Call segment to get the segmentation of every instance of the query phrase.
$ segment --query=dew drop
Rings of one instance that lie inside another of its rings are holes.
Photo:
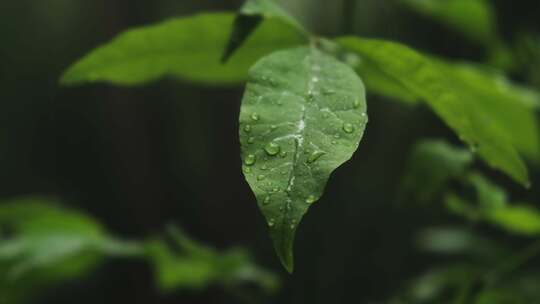
[[[253,137],[248,138],[248,141],[247,141],[249,144],[253,144],[255,142],[255,138]]]
[[[308,204],[314,204],[312,203],[316,202],[317,198],[313,195],[311,195],[307,197],[305,201]]]
[[[248,124],[244,126],[244,131],[247,133],[251,132],[252,128],[251,125]]]
[[[271,199],[271,198],[270,196],[266,196],[263,202],[264,205],[268,205],[270,203]]]
[[[266,164],[262,166],[261,169],[262,170],[267,170],[268,168]]]
[[[275,221],[272,217],[268,222],[268,225],[269,227],[273,227],[275,225]]]
[[[250,154],[245,158],[244,163],[244,164],[250,166],[254,164],[255,164],[256,160],[256,156],[252,154]]]
[[[259,114],[257,113],[252,113],[251,115],[251,119],[254,121],[258,121],[260,118]]]
[[[338,142],[334,140],[332,141],[331,142],[332,145],[336,145],[337,143]]]
[[[281,159],[282,158],[285,158],[287,156],[287,152],[286,151],[282,151],[280,154]]]
[[[353,125],[349,123],[345,123],[343,126],[343,131],[347,133],[352,133],[354,131],[354,127]]]
[[[353,107],[355,108],[359,108],[361,103],[360,102],[359,100],[355,100],[353,103]]]
[[[290,228],[292,231],[295,227],[295,225],[294,224],[290,224]]]
[[[261,181],[265,179],[267,177],[264,175],[258,175],[257,178],[258,181]]]
[[[273,130],[277,129],[277,126],[275,125],[271,125],[270,129],[271,127],[271,130]]]
[[[340,134],[336,133],[334,136],[334,138],[338,139],[342,136]]]
[[[309,157],[308,156],[307,163],[312,163],[318,160],[319,158],[325,154],[327,153],[323,151],[314,151],[314,153],[313,151]]]
[[[244,173],[248,174],[252,172],[251,168],[249,167],[244,167],[243,170]]]
[[[264,149],[268,155],[273,156],[277,155],[280,151],[281,148],[280,147],[277,143],[271,142],[264,147]]]

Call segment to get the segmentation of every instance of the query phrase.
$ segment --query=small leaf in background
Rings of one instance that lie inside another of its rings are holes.
[[[473,155],[469,150],[451,145],[442,140],[424,140],[417,143],[414,147],[410,156],[405,176],[401,186],[399,201],[403,201],[407,197],[411,196],[419,202],[428,202],[434,199],[444,188],[449,181],[464,175],[471,164],[473,160]]]
[[[141,85],[165,77],[174,77],[200,84],[213,85],[222,85],[235,84],[246,80],[249,67],[262,57],[276,50],[303,44],[306,40],[303,34],[279,20],[265,20],[261,24],[246,42],[243,48],[225,65],[220,62],[221,53],[225,46],[234,17],[231,13],[208,13],[175,19],[154,25],[133,29],[121,34],[110,42],[96,49],[69,68],[61,78],[61,83],[65,85],[75,85],[96,82],[107,82],[119,85]]]
[[[291,26],[300,32],[307,34],[306,30],[291,16],[284,10],[271,0],[247,0],[241,8],[234,21],[233,29],[228,43],[224,51],[222,58],[222,62],[227,62],[230,57],[236,52],[257,28],[263,20],[273,19],[277,22],[283,22],[287,25]]]
[[[446,203],[450,211],[474,221],[485,221],[497,226],[507,231],[522,235],[534,236],[540,234],[540,211],[537,209],[527,204],[510,204],[507,194],[504,190],[491,182],[480,174],[471,174],[467,182],[473,187],[476,193],[475,201],[471,202],[454,194],[449,194],[446,199]]]
[[[412,9],[419,13],[432,18],[459,32],[471,40],[485,45],[489,45],[497,41],[497,33],[495,16],[490,0],[402,0],[402,2]]]
[[[197,243],[190,239],[178,228],[172,227],[171,234],[173,238],[174,246],[168,246],[164,241],[157,239],[148,241],[146,245],[146,251],[149,259],[153,265],[155,272],[156,280],[161,291],[165,293],[183,289],[202,289],[214,284],[220,284],[226,288],[246,283],[255,283],[266,293],[274,293],[279,287],[279,281],[273,274],[256,266],[248,253],[240,249],[235,249],[221,253]]]
[[[293,269],[293,250],[294,236],[301,219],[311,205],[321,197],[330,174],[339,166],[349,159],[357,148],[367,122],[365,92],[361,79],[346,65],[314,48],[302,47],[274,53],[260,60],[250,71],[250,77],[242,103],[240,118],[240,137],[245,176],[259,203],[259,207],[266,218],[276,251],[282,263],[290,273]]]
[[[484,78],[475,73],[475,77],[464,77],[462,70],[423,55],[401,44],[385,41],[350,37],[338,39],[340,43],[351,51],[355,52],[362,58],[367,58],[377,64],[380,69],[393,78],[429,105],[436,114],[474,151],[491,166],[504,172],[522,185],[529,186],[528,171],[518,151],[525,155],[536,154],[538,138],[534,138],[538,132],[532,108],[522,102],[523,95],[507,96],[508,90],[504,89],[502,94],[497,88],[489,91],[483,89],[489,85],[468,83],[473,78],[477,81]],[[514,132],[514,125],[519,126],[523,124],[535,126],[524,133]],[[472,73],[470,68],[466,73]]]
[[[473,231],[460,227],[431,227],[420,232],[417,238],[418,247],[423,251],[443,255],[469,257],[474,258],[475,262],[481,264],[490,263],[502,259],[508,255],[507,250],[492,240],[486,237],[478,235]]]

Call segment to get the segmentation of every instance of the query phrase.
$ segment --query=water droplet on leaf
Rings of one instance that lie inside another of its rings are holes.
[[[244,162],[246,165],[250,166],[254,164],[255,164],[256,160],[256,156],[252,154],[250,154],[245,158]]]
[[[267,177],[264,175],[258,175],[257,178],[258,181],[261,181],[265,179]]]
[[[258,121],[260,118],[259,114],[255,113],[252,113],[251,115],[251,119],[254,121]]]
[[[247,124],[249,125],[245,125],[244,127],[244,131],[247,133],[251,132],[252,128],[251,125]]]
[[[353,125],[349,123],[345,123],[343,126],[343,131],[347,133],[352,133],[354,131],[354,127]]]
[[[319,158],[325,154],[327,153],[323,151],[314,151],[314,153],[313,151],[309,157],[308,156],[307,163],[312,163],[318,160]]]
[[[264,149],[268,155],[273,156],[277,155],[280,151],[281,148],[280,147],[277,143],[271,142],[267,144]]]
[[[312,203],[316,202],[317,198],[313,195],[311,195],[307,197],[305,201],[308,204],[314,204]]]

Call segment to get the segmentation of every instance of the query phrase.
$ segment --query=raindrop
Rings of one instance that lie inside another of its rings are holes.
[[[244,161],[245,165],[251,166],[251,165],[255,164],[256,160],[256,156],[252,154],[249,154],[245,159]]]
[[[263,202],[264,205],[268,205],[270,203],[271,199],[271,198],[270,196],[266,196]]]
[[[280,153],[280,157],[285,158],[287,156],[287,152],[285,151],[284,151]]]
[[[268,155],[273,156],[277,155],[280,151],[281,148],[280,147],[277,143],[271,142],[264,147],[264,149]]]
[[[337,143],[337,141],[333,140],[331,143],[332,145],[336,145]]]
[[[336,133],[334,136],[334,138],[338,139],[342,136],[340,134]]]
[[[251,125],[248,124],[244,126],[244,131],[247,133],[251,132],[252,128]]]
[[[251,115],[251,119],[254,121],[258,121],[260,118],[259,114],[255,113],[252,113]]]
[[[258,175],[257,178],[258,181],[261,181],[265,179],[267,177],[264,175]]]
[[[316,202],[317,198],[313,195],[311,195],[307,197],[305,201],[308,204],[314,204],[312,203]]]
[[[243,172],[247,174],[252,172],[251,168],[249,167],[244,167],[243,170]]]
[[[272,217],[268,222],[268,225],[269,227],[273,227],[275,225],[275,221]]]
[[[349,123],[345,123],[343,126],[343,131],[347,133],[352,133],[354,131],[354,127],[353,125]]]
[[[268,168],[266,164],[262,166],[261,169],[262,170],[267,170]]]
[[[295,227],[295,225],[293,224],[292,225],[291,223],[290,228],[292,231]]]
[[[360,102],[359,100],[355,100],[353,103],[353,107],[355,108],[359,108],[361,103]]]
[[[309,157],[308,156],[307,163],[312,163],[318,160],[319,158],[325,154],[327,153],[323,151],[314,151],[314,153],[313,151]]]
[[[271,127],[271,130],[273,130],[277,129],[277,126],[275,125],[271,125],[270,129]]]
[[[255,138],[254,137],[250,137],[247,142],[250,144],[253,144],[255,142]]]

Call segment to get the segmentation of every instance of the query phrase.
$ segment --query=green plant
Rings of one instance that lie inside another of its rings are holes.
[[[526,187],[530,185],[525,159],[536,163],[540,158],[540,145],[535,112],[540,99],[536,92],[512,83],[501,73],[475,64],[452,62],[414,50],[399,43],[355,37],[324,38],[312,33],[270,0],[248,0],[235,17],[232,13],[205,13],[128,31],[93,51],[67,70],[60,80],[63,85],[103,82],[127,86],[140,85],[165,77],[172,77],[203,85],[233,85],[248,81],[240,112],[240,140],[242,148],[243,171],[266,219],[277,254],[288,271],[293,272],[293,243],[296,230],[307,209],[320,198],[331,172],[349,159],[357,148],[367,123],[365,92],[383,95],[408,104],[425,104],[466,144],[474,155]],[[427,13],[433,14],[451,26],[467,30],[471,38],[479,39],[486,45],[498,44],[491,14],[480,1],[454,1],[447,7],[429,6],[427,1],[406,1]],[[480,19],[474,31],[470,30],[473,19],[455,19],[455,13],[464,5],[472,5]]]
[[[103,226],[87,215],[61,206],[56,199],[42,197],[26,197],[3,202],[0,206],[0,270],[3,274],[0,278],[0,303],[29,303],[46,290],[67,281],[78,279],[93,271],[108,258],[141,259],[150,264],[154,270],[156,287],[164,293],[168,293],[182,289],[200,290],[211,285],[219,285],[234,293],[246,283],[252,283],[265,293],[273,293],[279,286],[277,279],[273,274],[255,265],[250,256],[245,250],[238,248],[224,252],[220,252],[192,240],[175,226],[169,226],[168,231],[170,241],[160,236],[152,236],[146,240],[136,241],[126,241],[110,235]],[[242,296],[248,295],[242,291]]]

